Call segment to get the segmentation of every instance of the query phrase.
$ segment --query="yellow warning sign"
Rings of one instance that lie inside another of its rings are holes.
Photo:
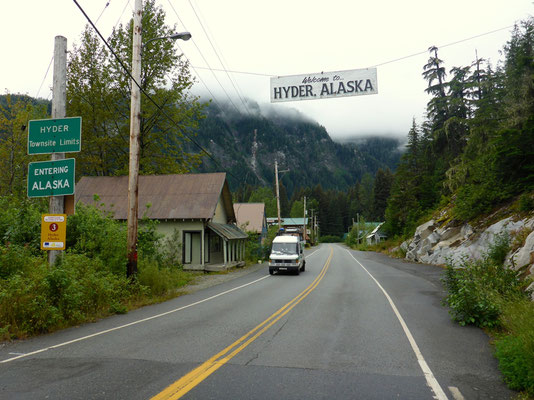
[[[41,250],[65,250],[66,234],[66,214],[42,214],[41,233]]]

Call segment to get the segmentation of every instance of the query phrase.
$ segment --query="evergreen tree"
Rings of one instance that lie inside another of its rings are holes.
[[[394,179],[393,174],[390,169],[379,169],[375,175],[374,186],[374,208],[373,215],[375,221],[384,221],[385,217],[385,213],[387,205],[387,201],[390,195],[391,189],[392,184]]]

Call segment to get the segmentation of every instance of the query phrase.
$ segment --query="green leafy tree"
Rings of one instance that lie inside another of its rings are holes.
[[[304,206],[303,201],[294,201],[292,204],[291,208],[290,217],[293,218],[303,218],[304,216]]]
[[[177,30],[165,24],[165,14],[162,8],[156,5],[154,0],[144,2],[142,23],[144,48],[142,58],[142,77],[140,83],[143,93],[148,93],[157,105],[142,94],[140,144],[140,172],[146,174],[187,172],[200,163],[199,154],[186,153],[182,150],[187,141],[183,134],[191,136],[196,128],[203,108],[198,98],[191,95],[190,90],[193,83],[188,63],[174,51],[173,40],[158,40],[148,43],[151,39],[168,36]],[[81,115],[83,122],[83,151],[77,155],[79,174],[104,175],[123,174],[127,172],[129,152],[130,78],[114,56],[110,54],[88,27],[81,36],[81,44],[70,53],[68,65],[67,110],[68,115]],[[111,33],[109,43],[126,67],[131,71],[133,20],[125,26],[121,25]]]
[[[18,198],[25,198],[26,195],[28,163],[32,161],[38,161],[42,158],[34,155],[30,157],[27,153],[27,143],[28,133],[27,129],[28,121],[32,119],[43,119],[47,117],[45,105],[34,105],[34,103],[29,97],[6,94],[5,99],[5,104],[0,106],[0,168],[2,172],[0,175],[0,195],[12,195]]]
[[[248,200],[249,203],[265,203],[265,211],[266,217],[277,217],[277,209],[276,198],[273,192],[270,188],[266,187],[260,187],[252,192]]]

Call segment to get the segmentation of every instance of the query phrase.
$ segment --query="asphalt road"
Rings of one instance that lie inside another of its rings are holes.
[[[0,399],[151,399],[175,398],[192,399],[508,399],[514,396],[503,384],[487,336],[480,329],[459,327],[451,321],[445,308],[440,303],[444,295],[439,278],[443,271],[439,267],[408,263],[375,253],[351,251],[340,245],[323,245],[307,251],[306,271],[298,275],[269,275],[267,266],[255,268],[230,280],[163,303],[89,324],[29,340],[0,345]]]

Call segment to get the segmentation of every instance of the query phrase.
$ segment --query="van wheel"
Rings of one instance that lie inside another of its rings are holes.
[[[271,275],[275,274],[274,273],[274,269],[270,268],[269,269],[270,276]]]
[[[295,273],[297,275],[301,274],[300,273],[300,268],[296,268]]]
[[[304,272],[305,270],[305,261],[304,261],[302,266],[301,271]]]

